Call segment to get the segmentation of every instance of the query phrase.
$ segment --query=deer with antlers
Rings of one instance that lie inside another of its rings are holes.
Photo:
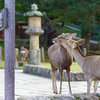
[[[70,69],[73,59],[72,54],[61,45],[59,43],[60,40],[63,39],[67,41],[70,37],[71,39],[76,36],[76,33],[70,34],[72,33],[68,33],[64,34],[64,33],[58,36],[58,37],[53,39],[52,42],[54,43],[48,50],[48,55],[50,60],[51,68],[51,74],[53,89],[54,93],[58,94],[56,93],[58,93],[57,89],[56,78],[56,73],[57,69],[59,69],[60,79],[60,90],[59,94],[61,94],[62,90],[62,85],[63,75],[63,71],[65,68],[67,75],[69,87],[69,92],[71,95],[72,91],[71,93],[70,78]]]
[[[58,42],[65,48],[71,52],[74,57],[76,61],[82,69],[86,77],[87,81],[87,93],[91,92],[90,91],[90,89],[92,81],[94,81],[94,92],[96,92],[97,91],[98,83],[100,79],[100,56],[95,55],[91,56],[84,56],[81,51],[79,47],[79,45],[80,45],[84,44],[85,40],[83,39],[82,39],[78,41],[72,40],[70,39],[67,41],[63,39]]]

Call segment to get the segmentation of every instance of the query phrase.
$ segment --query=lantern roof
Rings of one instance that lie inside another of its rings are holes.
[[[35,3],[31,5],[31,10],[33,10],[28,12],[24,15],[27,16],[29,17],[30,16],[41,16],[42,18],[43,14],[39,11],[37,11],[38,8],[36,4]]]

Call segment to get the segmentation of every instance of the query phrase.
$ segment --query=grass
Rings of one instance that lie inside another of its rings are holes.
[[[73,62],[71,67],[71,71],[81,71],[82,73],[82,70],[80,66],[75,62]],[[51,68],[51,66],[49,62],[45,62],[45,63],[40,64],[42,65],[36,65],[40,67]]]
[[[4,66],[4,61],[0,61],[0,68],[3,68]]]
[[[71,71],[81,71],[82,73],[82,70],[80,66],[75,62],[73,62],[71,67]],[[37,65],[35,66],[47,68],[51,68],[50,63],[48,62],[43,62],[45,63],[41,63],[41,65]],[[3,68],[4,66],[4,61],[0,61],[0,68]],[[24,63],[23,65],[20,66],[16,69],[22,69],[24,64],[26,64],[28,63]],[[19,61],[19,63],[23,63],[24,62]]]

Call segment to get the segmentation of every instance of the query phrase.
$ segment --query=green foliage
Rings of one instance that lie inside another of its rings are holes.
[[[0,46],[3,46],[4,48],[4,39],[0,39]]]
[[[74,99],[78,100],[80,99],[76,98]]]
[[[0,10],[4,8],[4,0],[0,0]]]
[[[87,0],[89,1],[85,0],[84,1],[82,0],[16,0],[15,3],[15,8],[16,14],[17,12],[15,19],[16,17],[16,24],[18,21],[22,21],[27,23],[27,17],[23,16],[24,13],[30,11],[31,9],[31,5],[34,3],[36,3],[38,6],[39,11],[43,12],[47,12],[47,16],[49,16],[49,17],[52,21],[53,25],[55,25],[59,30],[59,23],[63,23],[62,26],[62,30],[61,34],[63,32],[63,28],[64,24],[71,25],[71,23],[78,23],[82,24],[82,31],[86,31],[85,32],[91,28],[92,27],[94,27],[96,21],[99,21],[100,11],[99,13],[100,9],[100,0]],[[0,8],[1,10],[4,6],[4,0],[0,0]]]
[[[29,11],[31,11],[31,5],[34,3],[36,3],[38,6],[39,11],[44,12],[44,11],[48,12],[48,8],[46,4],[47,4],[48,0],[16,0],[15,3],[15,10],[17,13],[15,19],[16,17],[16,24],[18,21],[22,21],[26,23],[27,23],[28,20],[27,17],[23,16],[24,14],[25,13]]]
[[[50,11],[48,15],[50,16],[48,17],[53,17],[53,22],[52,20],[53,24],[62,23],[70,23],[70,18],[67,17],[66,14],[67,0],[61,1],[63,0],[51,0],[50,5],[49,7]]]
[[[60,35],[62,33],[67,33],[67,32],[71,33],[72,31],[67,28],[63,27],[61,29],[60,27],[57,31],[58,35]]]
[[[23,14],[31,10],[31,6],[34,2],[35,3],[38,5],[38,10],[42,12],[46,12],[49,20],[51,21],[49,21],[45,18],[47,17],[43,17],[43,19],[47,21],[51,24],[52,21],[53,26],[57,31],[58,34],[60,34],[64,32],[74,32],[74,31],[67,29],[69,28],[64,28],[65,23],[66,24],[70,26],[72,26],[72,22],[73,23],[76,25],[78,22],[78,25],[82,26],[80,33],[82,33],[82,36],[87,36],[87,34],[89,34],[91,28],[95,27],[96,25],[94,24],[99,23],[100,23],[100,0],[16,0],[15,3],[15,8],[16,14],[15,19],[17,24],[18,21],[22,21],[22,22],[26,23],[28,22],[28,18],[22,15],[25,15]],[[4,6],[4,0],[0,0],[0,8],[1,10]]]
[[[19,21],[27,22],[27,17],[23,16],[26,11],[27,13],[29,7],[30,9],[29,5],[30,7],[30,5],[27,0],[16,0],[15,3],[15,9],[16,13],[15,22],[17,23]]]
[[[20,46],[23,46],[28,49],[29,49],[29,39],[15,39],[15,47],[19,49],[22,47]]]
[[[80,1],[75,2],[77,1],[73,1],[70,5],[69,7],[68,5],[66,10],[67,12],[66,16],[71,17],[72,17],[72,21],[76,23],[77,22],[81,23],[82,25],[82,29],[85,31],[89,30],[93,25],[94,23],[93,24],[94,18],[95,16],[93,11],[95,8],[96,7],[92,5],[96,3],[94,2],[90,2],[86,0],[82,1],[84,2]]]
[[[85,38],[86,40],[86,41],[84,45],[86,48],[88,53],[89,49],[89,45],[90,35],[91,37],[90,29],[95,27],[96,25],[96,23],[100,23],[100,11],[99,13],[100,7],[100,0],[96,1],[98,0],[63,0],[65,1],[61,0],[51,0],[50,3],[50,8],[49,6],[50,11],[48,15],[49,15],[52,20],[53,25],[55,25],[57,30],[58,35],[60,32],[60,34],[67,31],[65,30],[67,29],[63,28],[65,24],[70,25],[68,26],[73,26],[70,24],[74,23],[72,24],[77,24],[81,26],[80,30],[81,36],[81,38]],[[63,24],[61,25],[57,24],[59,23]],[[59,29],[60,28],[62,29]]]
[[[49,3],[50,5],[48,9],[50,9],[50,12],[48,13],[49,17],[53,17],[52,23],[55,25],[55,24],[58,25],[58,23],[62,23],[62,25],[67,24],[67,25],[71,25],[71,23],[76,23],[74,24],[79,23],[81,26],[82,24],[82,31],[85,31],[81,33],[85,33],[95,26],[96,19],[97,19],[99,18],[95,15],[98,15],[99,17],[100,13],[99,11],[100,7],[100,1],[98,0],[99,1],[95,0],[87,0],[89,1],[85,0],[84,1],[82,0],[63,0],[65,1],[59,0],[51,0]],[[63,31],[63,26],[62,28],[62,33]]]

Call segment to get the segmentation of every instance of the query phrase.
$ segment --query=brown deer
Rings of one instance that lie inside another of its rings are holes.
[[[23,45],[21,48],[21,59],[22,61],[26,61],[26,59],[29,63],[29,50],[25,48],[24,47]]]
[[[56,73],[57,69],[59,69],[60,79],[60,90],[59,94],[61,94],[62,90],[62,85],[63,75],[63,71],[65,68],[67,75],[69,87],[69,92],[71,95],[72,91],[71,93],[70,78],[70,67],[72,63],[73,59],[73,58],[70,52],[66,50],[63,46],[59,44],[59,41],[62,39],[68,40],[70,37],[71,39],[76,36],[76,33],[71,34],[69,33],[64,34],[64,33],[58,36],[58,37],[53,39],[53,43],[56,43],[51,46],[50,47],[48,50],[48,55],[50,60],[51,68],[51,74],[53,89],[54,93],[58,94],[56,93],[58,93],[57,89],[56,78]]]
[[[93,79],[94,83],[94,92],[96,92],[97,91],[98,83],[100,79],[100,56],[95,55],[93,56],[84,56],[81,51],[79,47],[79,45],[80,45],[84,44],[85,40],[83,39],[82,39],[78,41],[72,40],[67,40],[69,41],[63,40],[62,39],[59,43],[64,47],[71,52],[74,57],[76,61],[82,69],[86,77],[87,81],[87,93],[91,92],[90,91],[90,89],[92,81]]]

